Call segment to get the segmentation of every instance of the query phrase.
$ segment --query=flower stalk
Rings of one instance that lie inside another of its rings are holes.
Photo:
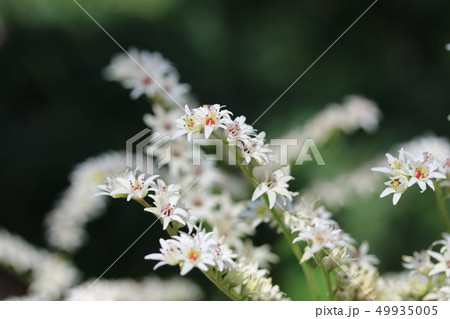
[[[436,192],[436,197],[438,208],[444,227],[445,231],[450,234],[450,223],[448,215],[445,204],[445,194],[443,194],[440,184],[437,184],[435,194]]]

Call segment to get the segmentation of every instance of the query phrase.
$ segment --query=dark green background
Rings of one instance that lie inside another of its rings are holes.
[[[119,49],[71,0],[33,0],[11,1],[0,2],[0,70],[1,202],[0,225],[39,246],[44,246],[43,218],[68,183],[67,176],[76,163],[105,151],[124,149],[126,139],[143,129],[142,115],[150,109],[144,98],[135,101],[129,100],[129,93],[118,84],[104,81],[100,73]],[[182,82],[190,83],[199,102],[226,104],[236,115],[243,114],[253,122],[373,1],[325,0],[287,1],[189,1],[185,0],[79,1],[126,49],[131,46],[160,52],[178,68]],[[304,123],[307,118],[331,102],[339,102],[347,94],[361,94],[377,102],[384,115],[379,132],[370,136],[360,132],[346,139],[339,139],[324,149],[326,168],[306,166],[296,171],[296,187],[302,187],[317,177],[331,178],[388,150],[392,145],[429,131],[448,136],[447,115],[450,111],[450,52],[445,50],[445,44],[450,42],[450,2],[445,0],[380,1],[282,98],[255,126],[268,132],[268,137],[277,137],[288,128]],[[441,229],[431,190],[418,197],[417,190],[408,192],[395,208],[389,199],[378,199],[377,193],[368,199],[356,198],[336,214],[336,219],[359,241],[367,239],[382,262],[381,271],[400,270],[400,256],[426,247],[440,236]],[[107,215],[88,225],[92,241],[75,256],[76,263],[90,277],[98,275],[153,221],[136,205],[113,201]],[[269,241],[285,257],[273,270],[274,281],[295,298],[306,297],[298,270],[283,243],[275,240],[271,232],[263,227],[255,240],[259,243]],[[110,270],[106,277],[140,277],[150,273],[153,264],[143,260],[144,255],[155,250],[159,232],[147,235]],[[16,287],[9,277],[2,275],[0,281],[9,282],[5,294]],[[175,274],[175,269],[167,268],[157,272],[164,276]],[[221,298],[220,294],[212,294],[210,298]]]

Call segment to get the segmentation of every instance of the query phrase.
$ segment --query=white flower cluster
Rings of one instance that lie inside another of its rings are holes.
[[[243,164],[250,164],[253,159],[256,166],[253,171],[255,178],[260,181],[252,196],[253,202],[264,194],[267,194],[269,202],[269,208],[273,208],[275,204],[277,196],[282,198],[285,205],[287,199],[291,201],[296,193],[288,191],[289,186],[287,182],[294,178],[290,175],[290,171],[289,166],[279,168],[276,164],[276,160],[271,155],[272,152],[264,142],[265,136],[264,131],[257,134],[256,130],[250,125],[245,123],[245,117],[241,116],[233,120],[230,118],[231,112],[222,108],[219,104],[212,105],[204,105],[191,111],[187,106],[185,110],[186,114],[176,121],[179,129],[172,138],[187,134],[188,140],[192,139],[193,135],[200,135],[208,139],[213,132],[230,146],[236,146],[239,151],[239,156]]]
[[[293,233],[297,233],[297,237],[293,241],[293,243],[300,242],[307,242],[304,252],[303,257],[301,261],[304,262],[313,257],[316,261],[321,262],[324,257],[330,265],[336,266],[336,258],[340,260],[339,264],[349,259],[351,251],[358,251],[352,245],[355,241],[338,226],[337,222],[331,219],[331,213],[327,211],[323,206],[316,207],[316,202],[311,202],[302,197],[299,203],[295,205],[290,211],[285,211],[284,217],[286,225],[288,225]]]
[[[444,162],[431,153],[426,151],[418,154],[412,154],[406,151],[402,148],[399,152],[398,158],[388,153],[386,155],[388,161],[389,167],[378,167],[372,168],[372,170],[385,173],[390,175],[389,181],[385,183],[386,189],[381,193],[380,197],[384,197],[390,194],[393,194],[393,204],[396,205],[403,194],[407,189],[417,183],[423,193],[426,190],[427,186],[434,190],[434,183],[442,179],[446,179],[446,175],[449,157]]]
[[[361,301],[374,301],[378,294],[378,288],[377,284],[379,276],[377,269],[371,265],[368,264],[360,265],[356,263],[351,263],[349,264],[344,264],[341,270],[337,273],[336,283],[338,287],[335,296],[337,300],[354,301],[358,300]]]
[[[271,154],[272,152],[265,143],[265,133],[261,132],[257,134],[256,130],[250,125],[245,123],[245,116],[240,116],[233,120],[230,116],[232,113],[218,104],[211,105],[203,105],[191,111],[187,105],[185,107],[185,115],[175,121],[179,130],[173,135],[174,139],[179,136],[187,134],[189,142],[192,138],[194,134],[208,139],[213,132],[229,143],[229,145],[235,145],[239,148],[240,154],[245,163],[250,163],[253,159],[258,165],[268,164],[272,159]],[[217,130],[222,129],[220,133]]]
[[[383,166],[386,160],[385,157],[380,156],[363,164],[351,171],[342,173],[333,180],[321,181],[316,181],[309,187],[301,192],[306,198],[320,198],[322,202],[330,208],[341,208],[355,196],[364,197],[370,196],[378,190],[379,186],[381,175],[371,173],[370,168]],[[432,154],[435,159],[442,163],[446,163],[450,155],[450,144],[447,138],[430,135],[414,137],[412,140],[394,146],[394,150],[404,148],[404,150],[412,154],[422,154],[425,152]],[[446,187],[450,186],[450,182],[448,178],[450,175],[450,166],[443,164],[448,179],[440,181],[442,187]]]
[[[236,256],[215,237],[213,232],[206,233],[204,230],[193,235],[182,233],[178,236],[174,236],[173,239],[166,240],[160,239],[161,248],[159,253],[147,255],[144,259],[159,260],[155,267],[155,269],[163,265],[180,265],[181,269],[181,273],[182,277],[194,268],[197,268],[204,272],[208,272],[208,266],[212,266],[221,272],[233,267],[234,263],[232,259]]]
[[[97,186],[103,191],[94,195],[106,195],[115,198],[127,198],[127,200],[133,199],[147,206],[144,210],[152,213],[162,221],[164,230],[171,224],[176,227],[187,226],[190,233],[195,225],[195,218],[189,214],[188,210],[178,206],[181,205],[179,190],[182,186],[175,184],[167,184],[161,179],[154,181],[159,175],[149,176],[144,173],[139,173],[136,168],[134,171],[127,170],[122,174],[107,178],[106,184]],[[153,200],[153,207],[144,201],[148,197]]]
[[[186,95],[190,89],[188,85],[179,83],[179,76],[177,72],[168,61],[164,59],[160,53],[151,53],[147,51],[140,51],[134,48],[131,48],[128,55],[124,53],[119,54],[113,58],[110,65],[106,68],[104,72],[106,79],[113,81],[119,81],[126,88],[131,90],[131,98],[136,99],[143,94],[151,98],[169,104],[177,104],[186,102]]]
[[[107,152],[96,157],[90,158],[76,166],[70,177],[70,185],[61,198],[56,204],[54,208],[48,215],[46,219],[47,233],[47,237],[49,244],[53,247],[64,250],[68,252],[72,252],[79,248],[84,242],[86,238],[85,224],[100,215],[105,207],[105,199],[100,197],[92,197],[96,190],[98,184],[102,183],[108,176],[120,173],[123,169],[125,162],[125,155],[120,152]]]
[[[381,112],[375,103],[361,96],[347,96],[342,104],[335,103],[328,106],[312,118],[307,121],[301,129],[295,129],[284,135],[285,138],[294,138],[298,141],[303,141],[306,139],[312,139],[316,145],[321,145],[325,144],[337,133],[342,132],[346,134],[351,134],[359,129],[363,129],[366,133],[373,133],[378,129],[378,125],[381,118]],[[296,160],[303,143],[298,143],[297,147],[293,146],[288,149],[288,158]]]
[[[327,107],[314,118],[307,122],[300,134],[303,138],[312,138],[316,144],[323,144],[336,132],[342,131],[347,134],[351,134],[360,128],[369,133],[376,131],[381,117],[381,113],[375,103],[361,96],[348,96],[342,105],[337,104],[333,104]]]
[[[242,294],[250,296],[250,299],[256,301],[274,301],[285,300],[284,293],[280,291],[279,285],[272,285],[272,279],[266,275],[268,275],[268,271],[264,269],[260,269],[257,263],[248,263],[244,262],[242,263],[238,263],[235,268],[230,271],[225,277],[234,287],[235,291],[241,291]]]
[[[389,274],[380,278],[378,283],[380,300],[433,300],[450,301],[450,234],[443,234],[444,239],[434,242],[428,250],[423,250],[418,252],[414,252],[412,256],[403,256],[403,266],[407,271],[396,274]],[[438,246],[441,246],[438,252],[433,249]]]
[[[170,300],[174,301],[193,300],[200,300],[203,296],[199,287],[192,281],[182,278],[175,278],[164,280],[152,277],[146,277],[139,281],[131,279],[101,279],[96,281],[95,285],[92,285],[95,279],[90,280],[69,290],[65,295],[65,300],[74,301],[151,301]]]
[[[65,290],[72,286],[78,280],[79,274],[78,270],[76,269],[57,254],[53,254],[43,249],[37,248],[31,245],[18,236],[14,235],[3,229],[0,229],[0,264],[14,270],[19,275],[26,275],[30,273],[27,295],[18,298],[24,300],[54,300],[60,298]]]

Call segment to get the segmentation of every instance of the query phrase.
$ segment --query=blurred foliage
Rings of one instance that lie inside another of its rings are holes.
[[[143,129],[142,115],[150,109],[145,99],[130,101],[128,92],[115,83],[106,83],[101,76],[102,68],[108,64],[112,55],[121,50],[82,11],[73,1],[28,0],[2,0],[0,5],[0,132],[2,149],[0,170],[4,181],[0,197],[3,206],[0,216],[0,225],[38,245],[45,246],[42,222],[58,195],[68,185],[67,176],[76,163],[110,149],[124,149],[126,138]],[[373,1],[327,0],[286,1],[148,0],[121,1],[117,0],[78,1],[121,45],[162,52],[179,70],[182,81],[192,85],[193,91],[201,103],[225,103],[236,114],[244,114],[252,123]],[[313,178],[332,178],[388,150],[392,145],[431,130],[440,135],[447,135],[450,97],[450,53],[445,51],[445,44],[450,41],[450,2],[443,0],[380,1],[295,85],[254,126],[268,131],[270,137],[279,137],[287,128],[300,125],[329,102],[338,102],[347,94],[361,94],[377,102],[385,115],[378,134],[370,137],[362,133],[339,140],[322,150],[327,167],[305,165],[296,174],[296,186],[302,187]],[[375,195],[367,199],[354,198],[335,218],[359,241],[366,239],[382,261],[381,270],[386,271],[400,269],[400,255],[424,248],[439,236],[441,231],[431,191],[422,195],[406,194],[395,208],[389,199],[380,199]],[[108,209],[108,214],[90,224],[91,241],[76,257],[76,262],[89,277],[99,275],[151,222],[139,209],[114,201]],[[151,264],[143,261],[144,254],[156,250],[159,232],[148,234],[113,267],[105,277],[130,276],[138,277],[151,272]],[[285,260],[273,269],[274,281],[295,297],[304,297],[304,281],[282,242],[275,241],[273,233],[265,231],[254,239],[272,242]],[[173,269],[166,268],[157,273],[163,276],[173,274]],[[222,298],[219,293],[210,299]]]

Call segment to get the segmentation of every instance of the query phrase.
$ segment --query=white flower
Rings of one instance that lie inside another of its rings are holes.
[[[428,251],[429,255],[438,261],[438,263],[434,265],[433,269],[430,271],[429,275],[431,276],[439,273],[444,272],[447,277],[450,277],[450,250],[446,250],[445,252],[441,253],[442,254],[432,251]]]
[[[173,236],[177,241],[175,243],[180,250],[181,270],[180,274],[183,276],[195,267],[204,272],[208,271],[208,266],[214,266],[215,264],[213,252],[210,246],[215,244],[211,239],[212,233],[206,233],[203,231],[192,236],[182,233],[178,236]]]
[[[382,198],[388,195],[393,193],[393,204],[396,205],[401,197],[408,187],[408,180],[405,176],[399,175],[395,176],[390,177],[390,181],[383,183],[388,187],[380,194],[380,198]]]
[[[447,177],[441,173],[437,172],[438,166],[431,160],[431,156],[427,153],[423,153],[421,156],[411,159],[410,166],[411,164],[411,178],[408,185],[409,187],[417,183],[421,189],[423,193],[426,189],[427,184],[434,191],[434,185],[432,179],[444,179]]]
[[[110,196],[114,198],[119,198],[126,197],[128,202],[131,199],[139,200],[144,198],[148,193],[150,183],[159,176],[157,175],[148,177],[143,173],[136,177],[137,169],[133,171],[128,170],[118,176],[112,177],[113,178],[108,177],[106,185],[99,185],[98,187],[104,191],[96,194],[97,195],[105,195]]]
[[[131,96],[134,100],[143,95],[159,100],[163,102],[172,104],[176,101],[184,101],[185,97],[189,90],[189,85],[178,83],[178,74],[168,61],[164,59],[160,53],[151,53],[147,51],[140,51],[133,48],[128,51],[133,59],[126,54],[121,53],[113,58],[110,65],[106,68],[104,72],[106,79],[118,81],[126,88],[131,89]]]
[[[213,249],[213,255],[214,261],[218,270],[223,271],[232,267],[234,267],[234,261],[231,259],[236,257],[237,255],[232,253],[232,251],[227,247],[223,245],[218,241],[217,241],[214,249],[214,245],[211,247],[209,247]]]
[[[355,252],[352,258],[356,259],[356,263],[362,267],[365,265],[368,265],[373,266],[379,264],[379,260],[376,256],[368,254],[369,249],[369,245],[367,241],[363,241],[360,246]]]
[[[154,104],[153,107],[154,115],[149,114],[145,114],[143,118],[145,124],[157,132],[170,137],[176,132],[176,126],[174,121],[179,118],[181,114],[181,110],[177,108],[174,108],[167,112],[163,107],[158,104]]]
[[[202,121],[204,126],[204,133],[206,138],[209,138],[212,132],[220,128],[226,128],[225,123],[230,120],[229,116],[232,112],[225,110],[220,110],[222,106],[218,104],[212,105],[204,105],[194,110],[194,111],[199,117]]]
[[[90,158],[77,165],[70,176],[70,185],[64,192],[47,216],[45,221],[48,241],[51,246],[68,252],[72,252],[81,247],[87,237],[85,226],[88,222],[96,218],[102,212],[105,207],[105,203],[107,198],[98,196],[91,196],[98,191],[97,185],[104,182],[108,176],[119,174],[122,172],[125,165],[125,154],[117,152],[108,152],[95,157]]]
[[[430,256],[439,262],[435,264],[429,274],[431,276],[439,273],[444,272],[447,277],[450,277],[450,234],[443,234],[444,240],[435,241],[432,246],[442,245],[441,249],[440,249],[439,253],[431,250],[431,249],[427,251]]]
[[[179,78],[178,74],[174,71],[172,71],[164,76],[160,83],[162,87],[161,89],[158,85],[158,90],[156,93],[156,98],[160,97],[166,102],[172,102],[173,100],[178,101],[179,104],[183,103],[187,100],[187,96],[190,90],[189,84],[179,83]],[[166,95],[169,93],[170,97]]]
[[[247,208],[241,212],[241,217],[250,223],[251,227],[254,228],[258,227],[262,223],[268,223],[273,220],[273,216],[267,208],[267,206],[263,198],[260,198],[255,201],[247,201]]]
[[[250,235],[255,230],[242,220],[241,215],[243,208],[243,204],[234,202],[228,192],[223,192],[220,196],[216,197],[217,208],[208,217],[207,222],[210,224],[215,226],[214,230],[219,238],[223,237],[225,242],[233,247],[237,245],[245,235]]]
[[[165,240],[161,238],[159,241],[161,246],[160,253],[153,253],[145,256],[144,258],[147,260],[158,260],[159,262],[154,266],[154,270],[164,265],[169,265],[173,266],[178,264],[182,259],[180,250],[177,245],[175,240],[171,239]]]
[[[244,241],[240,241],[236,248],[236,251],[239,257],[241,262],[248,263],[256,263],[263,268],[269,268],[269,264],[277,263],[279,261],[279,257],[276,254],[272,253],[271,248],[269,244],[265,244],[257,247],[253,243],[251,239],[248,239]]]
[[[156,195],[149,195],[154,201],[154,206],[143,209],[152,213],[162,220],[163,224],[163,229],[165,230],[169,224],[169,223],[174,221],[179,223],[183,225],[187,224],[190,230],[191,230],[193,226],[193,222],[189,221],[190,217],[187,211],[181,208],[177,207],[176,208],[179,197],[172,195],[173,196],[165,195],[160,196]]]
[[[426,252],[428,251],[421,251],[419,252],[414,252],[412,256],[403,256],[402,258],[404,262],[403,264],[402,264],[405,269],[408,269],[413,271],[413,273],[417,272],[418,273],[425,276],[428,276],[430,272],[433,267],[433,265],[431,262],[430,255]]]
[[[294,229],[293,232],[299,232],[298,237],[294,239],[293,243],[304,241],[308,243],[311,248],[311,252],[314,254],[318,252],[323,249],[327,248],[331,250],[336,247],[346,247],[351,240],[348,236],[344,235],[344,232],[340,229],[336,229],[336,223],[331,223],[327,220],[323,220],[316,217],[309,226]]]
[[[252,126],[245,123],[245,116],[240,116],[231,121],[231,120],[226,123],[226,128],[224,132],[224,136],[225,136],[227,141],[232,145],[236,144],[238,140],[246,140],[250,138],[255,135],[255,130]]]
[[[217,210],[216,208],[218,204],[218,196],[211,193],[207,188],[199,187],[201,185],[194,185],[183,196],[183,200],[189,209],[190,212],[196,216],[207,221],[208,223],[212,221]]]
[[[169,196],[167,197],[175,196],[179,196],[179,191],[181,188],[181,186],[177,184],[172,184],[166,185],[166,183],[161,179],[157,179],[156,183],[153,183],[152,188],[148,189],[151,191],[155,192],[156,197],[157,196]]]
[[[342,131],[347,134],[353,133],[360,128],[369,133],[373,133],[377,128],[381,117],[381,113],[375,103],[363,97],[357,96],[348,96],[342,105],[335,103],[328,106],[317,114],[305,124],[301,131],[294,131],[288,134],[290,138],[295,137],[302,141],[306,138],[312,138],[316,144],[325,144],[333,135],[336,131]],[[293,152],[292,155],[298,156],[298,148],[297,152]]]
[[[201,132],[203,128],[202,123],[202,119],[197,116],[197,114],[191,112],[188,106],[189,105],[185,105],[185,115],[183,115],[181,119],[176,119],[175,122],[177,125],[178,131],[176,131],[172,138],[172,140],[182,135],[187,134],[188,141],[191,141],[193,135]]]
[[[93,279],[88,280],[80,285],[72,288],[66,293],[65,300],[74,301],[160,301],[171,300],[169,301],[186,300],[201,300],[203,295],[201,290],[193,281],[177,277],[163,280],[155,276],[150,277],[146,277],[141,280],[127,279],[101,279],[97,281],[95,285],[92,285]]]
[[[180,119],[175,120],[179,129],[173,136],[173,139],[186,133],[189,141],[190,141],[193,134],[203,133],[207,140],[213,132],[220,128],[226,128],[225,124],[230,120],[229,118],[230,112],[226,110],[219,110],[223,107],[218,104],[212,105],[204,105],[195,109],[191,112],[187,105],[185,107],[185,115]]]
[[[257,164],[262,165],[267,164],[271,161],[272,157],[271,156],[273,151],[265,143],[265,132],[260,132],[257,136],[239,141],[237,145],[241,150],[241,155],[244,160],[244,163],[249,164],[253,158]]]
[[[282,196],[284,204],[286,204],[285,198],[292,200],[292,196],[296,194],[287,190],[289,186],[287,182],[294,178],[290,175],[290,170],[289,166],[284,167],[273,171],[273,167],[268,167],[262,166],[254,168],[254,173],[258,170],[264,169],[264,178],[255,190],[252,196],[252,201],[254,201],[261,196],[266,193],[268,197],[269,201],[269,209],[273,208],[275,204],[277,195]]]
[[[423,193],[426,189],[427,185],[434,190],[434,185],[432,179],[438,180],[447,178],[446,176],[438,171],[444,171],[444,164],[438,160],[434,158],[432,154],[428,152],[424,152],[417,156],[415,156],[403,150],[403,147],[399,152],[399,157],[397,158],[389,154],[386,154],[390,168],[384,167],[376,167],[371,169],[374,171],[383,172],[391,175],[390,180],[384,184],[388,186],[381,194],[380,198],[394,193],[393,202],[395,206],[406,189],[417,183]]]
[[[400,174],[407,175],[409,171],[408,166],[409,164],[405,158],[405,154],[407,154],[402,147],[399,151],[399,157],[397,158],[388,153],[385,154],[387,158],[389,166],[389,168],[383,167],[377,167],[370,169],[373,171],[381,172],[389,174],[398,175]]]

